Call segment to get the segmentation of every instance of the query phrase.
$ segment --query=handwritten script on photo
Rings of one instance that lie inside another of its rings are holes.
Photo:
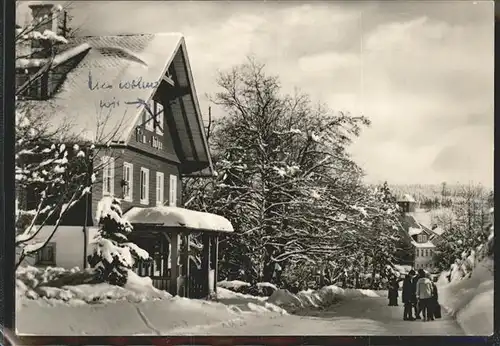
[[[89,71],[88,78],[88,86],[89,90],[98,92],[102,90],[118,89],[125,90],[139,90],[154,89],[158,87],[161,81],[146,81],[139,77],[137,79],[127,80],[122,80],[117,83],[113,84],[106,81],[100,80],[92,75],[92,71]],[[120,100],[115,97],[111,99],[105,100],[101,98],[99,107],[102,109],[112,109],[120,106]],[[139,100],[132,101],[130,100],[123,103],[130,104],[140,104],[144,103]]]

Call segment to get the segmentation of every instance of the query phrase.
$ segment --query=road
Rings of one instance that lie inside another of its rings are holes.
[[[321,335],[464,335],[464,333],[455,321],[443,312],[443,318],[434,321],[424,322],[420,320],[414,321],[402,321],[403,309],[402,305],[394,307],[389,306],[385,294],[381,293],[379,297],[363,297],[344,300],[324,310],[308,311],[303,311],[293,315],[253,315],[241,320],[213,326],[187,328],[175,332],[175,334],[192,335]]]

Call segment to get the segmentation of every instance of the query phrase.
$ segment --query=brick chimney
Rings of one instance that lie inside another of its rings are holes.
[[[58,32],[58,27],[57,14],[53,10],[55,5],[48,3],[41,3],[39,4],[35,4],[29,5],[33,18],[34,30],[43,34],[45,30],[50,30],[57,34]],[[47,58],[51,56],[52,50],[52,46],[51,42],[47,41],[35,40],[31,40],[31,50],[32,58]]]
[[[36,25],[36,30],[42,33],[46,30],[50,30],[54,32],[54,33],[58,33],[57,13],[56,15],[53,10],[55,5],[48,3],[40,3],[38,4],[33,4],[29,5],[32,15],[34,22],[36,23],[41,19],[43,24],[39,25]]]

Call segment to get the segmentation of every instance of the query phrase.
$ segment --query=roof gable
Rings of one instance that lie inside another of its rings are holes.
[[[181,114],[174,114],[175,121],[184,123],[186,127],[185,131],[191,136],[190,141],[181,141],[181,147],[186,164],[199,170],[206,168],[212,173],[212,165],[196,93],[186,51],[184,39],[181,34],[173,33],[159,33],[161,34],[81,37],[72,40],[64,49],[69,50],[74,47],[84,44],[91,48],[85,50],[85,57],[72,69],[67,74],[57,94],[47,101],[32,101],[40,111],[53,113],[52,122],[55,127],[63,123],[70,124],[74,135],[99,144],[120,143],[125,145],[133,136],[133,130],[140,120],[144,107],[137,104],[138,99],[146,102],[152,98],[163,81],[166,72],[172,64],[180,65],[173,60],[179,60],[179,55],[186,71],[188,81],[185,86],[190,91],[183,102],[191,104],[191,113],[185,111]],[[176,70],[183,66],[175,66]],[[185,172],[190,173],[188,167]]]

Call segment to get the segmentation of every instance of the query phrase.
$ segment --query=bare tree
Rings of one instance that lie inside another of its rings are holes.
[[[96,159],[105,151],[109,157],[115,158],[119,155],[108,146],[122,129],[122,123],[118,124],[111,132],[102,132],[109,118],[109,112],[96,114],[97,132],[94,138],[83,139],[69,131],[72,123],[61,123],[56,126],[47,126],[53,123],[50,112],[40,111],[36,101],[27,102],[24,98],[25,92],[45,74],[52,69],[57,46],[67,44],[66,38],[48,30],[38,31],[61,15],[68,17],[64,6],[56,6],[51,16],[36,17],[25,27],[18,26],[16,33],[16,64],[18,69],[27,68],[35,68],[36,72],[29,74],[25,81],[16,85],[16,143],[15,147],[16,157],[16,190],[18,194],[16,201],[16,247],[18,251],[17,267],[28,256],[40,250],[51,240],[71,208],[84,201],[87,205],[91,187],[99,178],[98,172],[109,166],[110,162]],[[53,227],[48,234],[41,232],[48,224]],[[39,49],[35,51],[29,48],[34,41]],[[30,203],[26,204],[26,193],[31,194]],[[40,54],[49,57],[40,59]],[[100,144],[96,149],[94,143]]]

